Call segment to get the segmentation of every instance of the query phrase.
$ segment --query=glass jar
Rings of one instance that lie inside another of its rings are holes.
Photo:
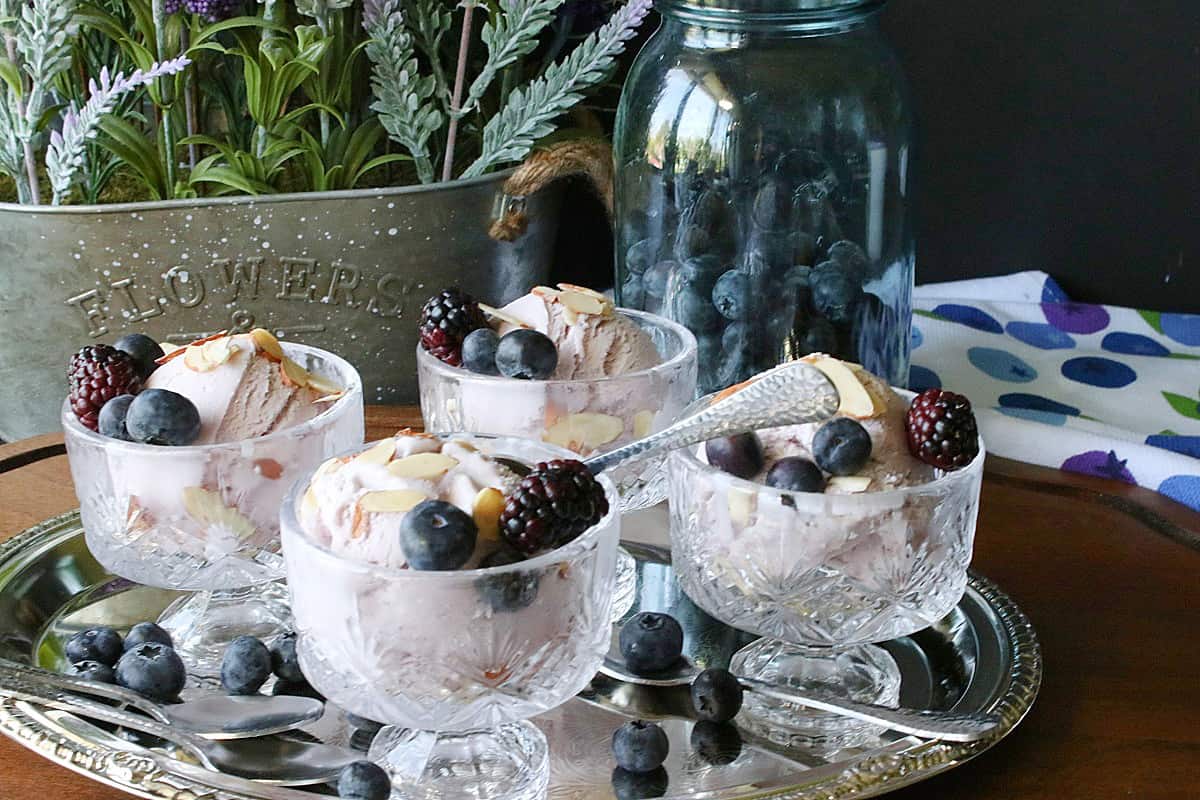
[[[635,60],[622,95],[615,129],[618,304],[667,316],[689,327],[698,338],[701,394],[736,383],[787,359],[822,351],[859,363],[898,386],[907,384],[914,261],[910,174],[913,122],[905,78],[876,21],[884,0],[658,0],[663,22]]]

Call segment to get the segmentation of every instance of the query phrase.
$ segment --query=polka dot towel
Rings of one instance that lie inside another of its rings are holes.
[[[1024,272],[1008,276],[921,286],[915,289],[911,389],[943,387],[969,395],[976,410],[988,450],[1004,457],[1114,479],[1152,488],[1200,512],[1200,314],[1172,314],[1072,302],[1053,279],[1042,272]]]

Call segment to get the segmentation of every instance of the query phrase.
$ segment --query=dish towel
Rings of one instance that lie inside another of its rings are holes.
[[[1153,489],[1200,512],[1200,314],[1174,314],[1073,302],[1047,273],[1030,271],[1000,277],[922,285],[915,289],[910,388],[916,391],[938,386],[970,397],[989,452],[1008,458],[1126,482]]]

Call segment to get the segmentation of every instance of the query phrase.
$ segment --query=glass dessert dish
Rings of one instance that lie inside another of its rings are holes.
[[[324,409],[308,420],[263,435],[216,443],[170,446],[125,441],[88,430],[64,402],[61,420],[88,547],[104,567],[123,578],[153,587],[190,592],[166,609],[159,623],[168,629],[194,678],[216,675],[226,644],[241,633],[266,638],[287,628],[290,618],[284,591],[274,582],[283,577],[283,563],[279,553],[279,508],[292,482],[327,458],[361,442],[364,434],[362,387],[356,369],[333,353],[297,344],[282,344],[282,353],[308,372],[342,388],[342,394],[328,399]],[[264,397],[249,402],[266,406]]]
[[[299,482],[282,507],[281,528],[301,666],[310,683],[331,701],[357,715],[386,724],[371,749],[371,757],[386,768],[403,797],[543,797],[548,784],[548,747],[544,735],[525,719],[560,705],[588,685],[609,646],[612,593],[620,515],[613,483],[600,476],[610,509],[599,521],[562,546],[520,561],[482,569],[417,570],[395,553],[385,554],[372,546],[375,521],[365,522],[367,533],[354,542],[311,521],[335,518],[336,512],[308,507],[309,480]],[[445,443],[469,442],[472,452],[532,463],[570,456],[561,449],[527,440],[460,435],[429,437]],[[445,492],[461,492],[463,476],[484,473],[479,463],[462,461],[462,472],[441,479]],[[362,468],[353,485],[373,486]],[[318,472],[311,489],[325,498],[331,495],[317,489]],[[359,508],[371,491],[354,501]]]
[[[853,489],[848,493],[787,491],[735,476],[706,462],[703,446],[677,451],[668,459],[673,563],[682,588],[698,606],[727,624],[762,636],[735,655],[730,668],[738,674],[780,685],[819,690],[864,702],[897,706],[901,675],[892,656],[875,644],[911,634],[936,622],[953,609],[965,590],[974,537],[985,453],[980,443],[978,453],[964,468],[947,472],[935,469],[930,480],[876,491]],[[782,744],[835,749],[860,745],[879,732],[869,725],[749,693],[741,719],[759,734]]]

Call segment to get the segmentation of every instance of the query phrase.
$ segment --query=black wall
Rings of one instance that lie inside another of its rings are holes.
[[[1079,299],[1158,309],[1200,312],[1200,0],[893,0],[884,13],[884,25],[899,52],[913,86],[921,128],[918,255],[918,283],[1035,268],[1052,273]]]
[[[884,27],[899,53],[913,87],[920,125],[918,283],[1040,269],[1053,274],[1077,299],[1155,309],[1200,312],[1200,0],[892,0],[883,15]],[[612,285],[611,244],[587,191],[572,190],[560,239],[559,270],[574,279],[600,286]]]

